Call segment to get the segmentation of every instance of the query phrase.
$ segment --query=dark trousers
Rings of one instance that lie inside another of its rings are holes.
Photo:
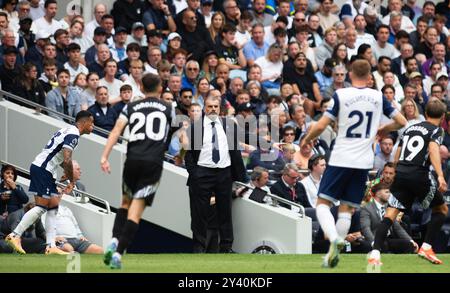
[[[382,252],[387,253],[402,254],[409,253],[413,253],[414,251],[414,247],[412,243],[409,240],[405,239],[397,239],[388,237],[384,243],[383,247],[382,248]]]
[[[216,241],[215,231],[219,230],[219,251],[228,251],[232,248],[233,236],[231,205],[231,200],[232,182],[230,168],[207,168],[198,166],[190,186],[191,224],[191,228],[193,232],[194,248],[194,252],[214,252],[214,241]],[[215,196],[216,204],[211,206],[211,196]]]

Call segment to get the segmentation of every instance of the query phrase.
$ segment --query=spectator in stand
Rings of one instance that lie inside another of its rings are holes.
[[[62,28],[62,24],[58,21],[54,19],[57,13],[57,0],[46,0],[44,4],[45,11],[45,15],[37,19],[33,20],[31,30],[37,34],[44,32],[48,35],[53,35],[57,30]]]
[[[233,74],[237,74],[238,77],[242,75],[237,72],[233,70],[241,70],[245,68],[247,64],[247,62],[243,53],[242,48],[235,47],[235,41],[236,27],[231,24],[226,23],[224,27],[221,34],[221,41],[216,44],[216,49],[215,49],[218,54],[219,59],[219,63],[225,63],[229,68],[231,77],[233,77]]]
[[[424,33],[423,37],[423,41],[421,41],[419,45],[416,47],[415,54],[416,59],[422,64],[426,62],[427,59],[431,59],[433,56],[433,47],[437,42],[438,44],[438,37],[436,28],[432,27],[427,27]]]
[[[399,81],[403,88],[404,87],[405,87],[407,83],[409,83],[411,78],[411,74],[415,72],[415,74],[419,74],[420,77],[418,62],[415,58],[416,57],[407,57],[409,58],[405,58],[404,62],[406,71],[403,74],[399,75]]]
[[[322,99],[320,92],[319,86],[315,77],[311,72],[307,71],[307,59],[305,53],[299,52],[295,58],[294,65],[295,69],[294,74],[287,76],[283,76],[285,82],[293,83],[294,92],[298,94],[302,93],[303,96],[307,96],[304,102],[305,111],[309,116],[313,117],[315,110],[320,108],[320,103]]]
[[[18,48],[16,56],[17,56],[17,61],[20,65],[24,63],[24,58],[25,52],[23,40],[20,43],[15,41],[19,37],[16,32],[15,33],[12,29],[6,28],[1,34],[0,32],[1,38],[0,54],[1,52],[2,54],[6,47],[14,47]],[[0,66],[3,61],[4,60],[0,59]]]
[[[187,88],[191,89],[192,92],[195,96],[196,92],[196,88],[195,86],[197,82],[200,72],[200,67],[198,62],[194,60],[191,60],[186,63],[185,71],[184,69],[185,74],[182,78],[182,88]]]
[[[137,43],[139,46],[143,47],[147,45],[148,41],[147,42],[147,37],[145,33],[145,27],[142,22],[135,22],[132,26],[131,30],[131,34],[129,34],[127,38],[126,43],[127,49],[129,44],[133,43]]]
[[[393,162],[387,162],[383,167],[383,169],[377,174],[377,178],[374,179],[370,181],[367,185],[365,192],[364,198],[362,202],[362,205],[371,201],[374,196],[372,192],[372,187],[381,182],[385,183],[389,186],[391,185],[394,179],[396,173],[395,172],[395,166]]]
[[[78,44],[80,46],[80,50],[81,56],[84,61],[84,57],[87,51],[93,44],[92,38],[90,39],[83,35],[84,25],[84,23],[80,21],[76,20],[71,23],[69,31],[70,42]]]
[[[363,14],[365,9],[368,5],[364,2],[360,0],[349,0],[344,4],[342,6],[339,15],[339,17],[344,23],[346,27],[350,27],[353,23],[355,17],[359,14]]]
[[[403,5],[402,0],[389,0],[388,3],[388,8],[390,13],[388,14],[382,19],[382,23],[388,25],[393,12],[400,13],[398,14],[402,15],[400,23],[400,28],[405,31],[409,33],[413,32],[416,29],[411,19],[407,16],[403,15],[402,11],[402,7]]]
[[[130,102],[133,96],[133,91],[131,86],[127,84],[125,84],[121,86],[120,91],[120,95],[121,101],[117,102],[113,107],[113,108],[119,116],[125,106],[127,104]]]
[[[260,166],[253,167],[253,171],[250,177],[251,181],[250,179],[249,185],[254,188],[258,188],[268,193],[270,193],[270,189],[267,185],[267,184],[269,180],[269,170],[265,168]],[[244,198],[249,198],[249,197],[253,191],[253,189],[249,189],[244,187],[245,188],[240,188],[236,190],[236,194]],[[267,196],[262,200],[267,203],[272,203],[271,197]]]
[[[167,85],[171,74],[170,72],[172,65],[170,62],[164,59],[160,60],[157,65],[158,75],[160,76],[162,83],[163,88],[167,88]]]
[[[66,69],[61,69],[57,71],[58,87],[48,92],[47,96],[45,100],[46,107],[53,110],[58,112],[75,118],[77,114],[81,109],[81,99],[79,91],[74,88],[70,86],[70,72]],[[49,113],[49,116],[53,117],[59,120],[64,120],[58,114]]]
[[[17,171],[15,167],[11,165],[6,164],[3,165],[1,170],[0,185],[0,218],[6,218],[9,214],[18,210],[22,208],[29,200],[28,196],[25,192],[21,186],[16,183],[17,177]]]
[[[395,90],[395,100],[398,102],[404,99],[404,94],[403,89],[396,76],[390,71],[389,71],[385,73],[383,77],[383,83],[382,81],[383,86],[388,85],[394,86]]]
[[[394,140],[391,136],[388,136],[381,138],[379,142],[380,150],[375,156],[374,162],[374,166],[373,168],[378,171],[382,169],[385,165],[388,162],[392,162],[394,158],[393,148],[394,146]]]
[[[85,37],[90,40],[94,38],[95,33],[94,32],[96,28],[100,27],[101,20],[104,14],[105,15],[106,14],[108,9],[107,8],[105,4],[101,3],[97,3],[94,8],[94,18],[88,23],[86,25],[84,32]]]
[[[308,169],[311,173],[299,182],[304,186],[308,202],[311,207],[315,208],[318,196],[318,191],[322,177],[323,173],[325,172],[326,166],[326,161],[324,155],[314,155],[309,159],[308,164]]]
[[[59,204],[58,208],[58,212],[56,218],[56,236],[55,240],[57,244],[58,248],[66,252],[72,253],[73,252],[91,254],[103,254],[103,248],[96,244],[91,243],[83,234],[79,227],[78,223],[72,212],[69,208],[64,205]]]
[[[36,37],[35,33],[31,31],[32,19],[28,17],[24,17],[26,18],[21,18],[19,24],[20,24],[20,28],[18,32],[18,34],[24,41],[24,45],[25,53],[31,48],[35,45]]]
[[[420,16],[417,20],[417,28],[415,31],[411,32],[409,36],[410,38],[410,42],[413,47],[416,48],[418,47],[422,40],[426,29],[427,29],[428,25],[428,23],[424,16]]]
[[[379,183],[371,188],[374,195],[373,200],[366,204],[361,210],[361,214],[360,218],[362,234],[371,244],[375,238],[375,234],[376,230],[384,216],[388,205],[388,200],[391,195],[388,184],[384,183]],[[383,252],[400,253],[412,253],[418,250],[418,245],[412,239],[400,224],[398,221],[394,221],[392,228],[388,231],[388,236],[384,244]]]
[[[119,0],[115,1],[112,9],[111,14],[114,18],[114,22],[116,26],[120,26],[125,28],[128,32],[132,30],[132,25],[136,22],[141,21],[144,13],[144,2],[137,0]]]
[[[297,28],[295,38],[290,40],[299,42],[300,52],[303,52],[311,63],[313,69],[315,72],[318,68],[317,60],[320,60],[320,58],[316,58],[315,50],[311,47],[310,47],[308,39],[309,33],[309,29],[307,25],[306,24]],[[332,49],[330,52],[330,57],[331,55]]]
[[[431,66],[433,63],[437,63],[441,65],[441,72],[446,73],[450,73],[450,65],[446,65],[446,45],[442,43],[435,43],[432,48],[432,57],[426,60],[422,65],[422,72],[427,76],[431,76]]]
[[[337,63],[334,59],[330,58],[327,58],[324,63],[322,70],[318,71],[315,73],[315,77],[319,85],[321,96],[322,94],[322,97],[325,92],[325,90],[331,86],[333,82],[332,72],[333,68],[337,65]]]
[[[440,72],[442,72],[442,68],[440,63],[434,62],[430,64],[429,71],[430,74],[423,79],[423,88],[428,97],[431,93],[431,87],[437,80],[437,74]]]
[[[320,6],[318,14],[320,21],[320,25],[323,31],[324,31],[331,27],[337,22],[339,21],[339,17],[335,14],[333,12],[334,1],[332,0],[320,0]]]
[[[401,137],[403,133],[409,126],[414,125],[421,122],[425,120],[425,118],[420,114],[418,105],[417,104],[412,98],[408,98],[407,94],[404,101],[402,102],[401,107],[401,113],[407,120],[407,124],[405,127],[398,130],[398,137]],[[409,92],[407,91],[412,89],[413,95],[417,92],[414,92],[415,88],[415,87],[409,83],[405,89],[405,93]]]
[[[281,81],[281,76],[283,68],[282,57],[283,59],[282,51],[281,47],[277,44],[273,44],[268,48],[267,55],[256,59],[255,63],[261,67],[262,77],[261,76],[262,85],[267,89],[274,89],[278,92],[280,87]]]
[[[81,93],[81,110],[86,110],[95,103],[95,100],[96,90],[99,85],[99,78],[98,74],[94,72],[90,72],[87,76],[87,88],[82,92]]]
[[[332,69],[332,80],[333,80],[331,85],[325,89],[323,96],[323,99],[331,99],[337,89],[344,88],[351,86],[351,84],[346,81],[345,80],[347,72],[346,67],[342,65],[338,65]]]
[[[414,49],[411,44],[407,43],[406,44],[402,44],[400,48],[400,56],[396,57],[392,61],[391,69],[393,73],[399,77],[402,74],[406,72],[406,64],[405,62],[406,58],[413,57],[414,53]]]
[[[43,89],[46,94],[50,91],[58,86],[58,82],[56,72],[57,74],[57,69],[56,60],[54,59],[45,58],[43,61],[43,71],[40,77],[39,78],[39,82],[41,85]]]
[[[162,52],[160,48],[158,47],[149,47],[147,51],[147,58],[144,65],[145,71],[143,72],[147,73],[150,73],[157,74],[157,67],[158,63],[162,60]]]
[[[128,43],[126,50],[127,58],[123,60],[118,63],[118,73],[119,79],[123,80],[126,76],[126,75],[130,74],[130,62],[134,60],[138,60],[140,59],[140,55],[141,47],[136,43],[130,43],[129,45]]]
[[[163,31],[166,36],[171,32],[174,32],[177,28],[174,18],[172,14],[173,12],[168,5],[161,0],[150,0],[147,10],[144,12],[143,16],[142,21],[145,26],[146,30],[149,31],[154,29],[158,29]]]
[[[45,93],[41,85],[38,81],[37,76],[37,70],[35,65],[31,63],[26,63],[23,67],[22,74],[18,76],[14,84],[12,91],[15,95],[19,96],[27,100],[38,104],[44,106],[46,105],[46,98]],[[36,108],[17,101],[16,103],[29,108]]]
[[[105,74],[105,70],[106,62],[107,61],[111,59],[111,54],[108,45],[104,44],[100,44],[99,46],[98,44],[97,56],[96,60],[88,65],[89,72],[95,72],[100,76],[98,77],[103,78]]]
[[[114,42],[110,48],[111,54],[113,59],[119,62],[127,58],[126,51],[126,43],[128,35],[127,30],[123,27],[118,27],[115,29]]]
[[[55,43],[56,51],[56,59],[59,64],[63,65],[64,63],[68,61],[67,51],[67,47],[70,43],[70,40],[68,31],[64,29],[58,29],[54,34],[53,36],[55,40],[56,44]]]
[[[110,131],[112,130],[118,117],[118,113],[114,109],[108,101],[109,99],[108,94],[108,90],[106,86],[100,86],[96,88],[96,101],[93,105],[89,107],[87,111],[91,112],[94,118],[94,125],[104,129]],[[107,137],[107,135],[102,133],[96,133],[102,136]]]
[[[257,23],[252,26],[251,36],[252,34],[252,39],[247,43],[243,49],[243,52],[246,59],[249,67],[253,65],[258,58],[263,57],[267,54],[269,48],[269,44],[265,41],[264,34],[265,36],[264,27],[261,23]],[[265,1],[263,0],[257,0],[260,1]]]
[[[216,38],[219,37],[225,23],[225,17],[222,12],[218,11],[212,15],[211,22],[210,26],[208,27],[208,31],[213,42],[216,43]]]
[[[218,65],[218,56],[216,52],[212,50],[205,53],[205,57],[202,66],[202,70],[200,74],[200,76],[204,76],[209,80],[207,81],[212,81],[216,76],[216,69]]]
[[[96,55],[98,55],[98,48],[102,45],[106,43],[106,32],[103,28],[99,27],[94,30],[93,40],[94,44],[88,49],[87,50],[85,54],[85,62],[88,67],[89,68],[91,64],[96,63]]]
[[[363,44],[371,45],[376,42],[374,35],[370,34],[366,32],[367,23],[365,18],[363,14],[358,14],[354,19],[354,24],[357,34],[356,44],[356,48],[359,48],[360,45]]]
[[[250,101],[253,108],[253,113],[257,116],[264,113],[267,109],[266,102],[268,100],[268,96],[267,98],[262,94],[261,87],[260,83],[257,81],[250,81],[249,83],[248,81],[246,88],[250,96]]]
[[[85,66],[81,63],[81,50],[80,45],[79,45],[75,43],[71,43],[67,48],[68,60],[65,64],[64,62],[64,66],[68,71],[69,69],[70,77],[70,82],[73,86],[75,78],[79,73],[89,74],[89,71],[86,66]]]
[[[172,32],[174,33],[170,33],[167,39],[168,44],[167,46],[167,50],[165,56],[167,58],[164,58],[170,62],[172,62],[174,55],[174,53],[181,48],[181,42],[182,38],[181,37],[177,32]]]
[[[193,98],[193,94],[192,89],[188,88],[182,88],[180,92],[180,99],[178,100],[177,105],[175,109],[177,115],[183,115],[187,116],[189,111],[189,108],[192,103]]]
[[[345,44],[343,43],[338,43],[334,48],[331,58],[336,61],[336,65],[344,65],[345,67],[349,66],[349,60],[347,52],[347,48]],[[359,51],[358,49],[358,53],[359,55]]]
[[[169,78],[168,85],[168,89],[172,94],[175,100],[179,100],[178,99],[180,95],[181,85],[181,76],[177,74],[171,74]]]
[[[316,140],[312,142],[303,146],[299,148],[301,149],[295,153],[294,156],[294,160],[298,168],[304,170],[308,168],[308,163],[315,153],[314,150],[314,145],[316,144]],[[301,141],[304,136],[304,134],[300,139],[299,145],[301,145]]]
[[[130,85],[132,89],[132,101],[142,99],[145,97],[141,90],[142,84],[143,68],[143,64],[141,60],[134,60],[130,62],[130,73],[124,83]],[[120,94],[121,96],[122,92],[120,89]],[[117,112],[120,113],[120,111]]]
[[[399,55],[398,52],[392,44],[388,43],[389,36],[390,32],[390,29],[388,25],[382,25],[378,26],[377,33],[377,42],[372,45],[372,50],[375,60],[378,60],[381,56],[385,56],[391,58],[391,59],[395,58]]]
[[[22,235],[21,244],[26,253],[44,253],[46,249],[46,243],[45,245],[46,236],[46,232],[40,220],[38,220],[27,229]],[[35,206],[35,203],[29,203],[23,208],[19,209],[9,214],[5,221],[5,232],[10,233],[15,230],[18,225],[25,214],[27,212]],[[0,252],[12,253],[13,251],[9,245],[7,248],[0,248]],[[2,235],[1,231],[0,235]]]
[[[74,80],[73,85],[80,93],[86,89],[87,87],[87,74],[83,73],[78,73],[80,74],[77,74]]]
[[[3,57],[2,55],[3,62],[0,66],[0,78],[1,86],[2,90],[9,92],[14,92],[14,82],[16,78],[20,76],[22,71],[22,67],[17,63],[17,55],[18,51],[16,47],[7,47],[3,52]]]
[[[114,104],[120,100],[120,88],[123,84],[123,82],[114,77],[117,75],[118,66],[117,68],[117,63],[114,59],[110,59],[105,62],[104,77],[100,79],[99,84],[100,85],[104,86],[108,89],[109,99],[108,103]]]
[[[289,107],[289,113],[292,118],[292,120],[287,123],[287,125],[291,125],[295,130],[295,138],[293,142],[294,143],[298,145],[299,145],[299,141],[302,134],[306,133],[307,128],[306,121],[307,115],[304,108],[301,104],[302,103],[296,103]]]
[[[109,45],[107,46],[112,46],[114,42],[113,37],[114,33],[114,19],[111,14],[106,14],[104,15],[103,15],[101,20],[100,27],[104,29],[106,33],[106,43]]]
[[[298,203],[305,207],[310,207],[309,203],[307,199],[306,191],[303,185],[298,182],[300,175],[299,170],[296,165],[292,163],[287,163],[284,167],[281,178],[275,183],[271,186],[270,190],[272,194],[279,196],[293,202]],[[289,208],[288,204],[279,204],[283,207]],[[299,210],[295,207],[291,209],[295,211]]]

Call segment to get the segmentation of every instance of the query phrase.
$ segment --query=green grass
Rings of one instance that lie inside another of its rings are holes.
[[[188,254],[153,254],[149,255],[131,254],[123,256],[123,268],[120,272],[172,273],[366,273],[366,255],[343,255],[337,268],[331,269],[325,269],[320,267],[322,255],[258,255],[244,254],[210,255]],[[9,255],[1,254],[0,259],[0,273],[9,272],[65,272],[69,262],[65,256],[25,255]],[[415,255],[382,255],[383,264],[380,272],[391,273],[450,273],[450,255],[438,255],[443,261],[444,265],[433,265]],[[114,272],[103,264],[101,255],[81,255],[81,272],[90,273],[103,273]]]

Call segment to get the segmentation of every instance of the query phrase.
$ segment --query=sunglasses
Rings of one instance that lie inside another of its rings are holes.
[[[293,133],[286,133],[283,135],[288,136],[295,136],[295,134]]]
[[[196,68],[187,68],[188,71],[197,71],[200,69]]]
[[[296,18],[293,20],[298,21],[305,21],[305,18]]]
[[[194,97],[191,95],[185,95],[187,96],[183,96],[183,98],[187,99],[191,99]]]

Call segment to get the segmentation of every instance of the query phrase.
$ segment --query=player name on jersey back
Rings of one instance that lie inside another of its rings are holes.
[[[336,90],[331,103],[325,114],[327,116],[338,123],[338,131],[334,147],[331,153],[329,164],[333,166],[360,169],[373,169],[374,155],[372,147],[381,119],[383,113],[390,118],[397,113],[388,101],[384,98],[380,92],[369,88],[359,88],[351,87]]]
[[[431,164],[429,156],[429,149],[428,147],[430,142],[434,142],[441,146],[443,139],[443,130],[427,121],[424,121],[406,128],[400,140],[399,147],[401,150],[398,166],[399,171],[406,171],[410,172],[419,171],[424,171],[428,172]]]

